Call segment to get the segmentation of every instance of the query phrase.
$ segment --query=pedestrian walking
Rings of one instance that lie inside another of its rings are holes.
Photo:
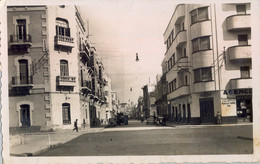
[[[77,123],[78,119],[76,119],[74,123],[74,127],[73,132],[75,129],[78,133],[78,128]]]
[[[217,124],[221,124],[221,115],[219,111],[217,113]]]
[[[84,118],[83,121],[83,127],[85,130],[86,123]]]

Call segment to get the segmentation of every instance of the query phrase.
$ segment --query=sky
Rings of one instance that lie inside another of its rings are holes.
[[[96,49],[98,57],[100,57],[106,69],[106,72],[110,75],[112,82],[112,90],[117,92],[120,102],[132,102],[137,103],[138,97],[142,95],[142,87],[147,84],[155,84],[156,80],[156,75],[162,73],[161,63],[164,57],[166,47],[164,44],[163,34],[174,11],[176,5],[173,0],[125,0],[121,1],[117,0],[90,0],[79,7],[81,14],[86,25],[89,24],[89,38],[91,42]],[[137,52],[139,57],[139,62],[135,62],[136,54]]]

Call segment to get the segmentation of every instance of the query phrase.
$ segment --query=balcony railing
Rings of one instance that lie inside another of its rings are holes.
[[[181,86],[172,92],[167,95],[167,99],[172,99],[182,96],[190,94],[190,86],[188,85],[185,85]]]
[[[251,46],[249,45],[245,45],[247,46],[237,46],[229,47],[227,51],[228,51],[229,59],[229,60],[233,61],[231,60],[240,60],[251,59]]]
[[[27,34],[28,35],[24,35],[12,34],[14,35],[10,35],[10,44],[11,46],[16,45],[27,45],[31,46],[32,44],[32,40],[31,35]]]
[[[230,89],[237,89],[248,88],[252,88],[252,78],[243,78],[245,79],[241,78],[236,78],[238,79],[231,79],[230,82]]]
[[[250,15],[234,15],[230,16],[226,18],[227,22],[227,29],[230,30],[234,30],[249,29],[251,28]]]
[[[75,86],[76,84],[76,77],[68,76],[57,76],[57,85],[60,86]]]
[[[60,35],[56,35],[55,38],[55,44],[59,46],[74,47],[74,38],[67,36]]]
[[[87,48],[86,43],[85,45],[84,43],[80,45],[79,48],[80,58],[83,63],[86,63],[90,58],[90,53],[88,49]]]
[[[29,86],[33,86],[33,77],[31,76],[15,76],[13,77],[12,78],[12,86],[15,87],[22,87]]]

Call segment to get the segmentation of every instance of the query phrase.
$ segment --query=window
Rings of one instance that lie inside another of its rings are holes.
[[[65,36],[71,37],[70,36],[70,30],[69,25],[67,20],[59,18],[57,18],[56,21],[56,35]]]
[[[174,39],[174,30],[172,30],[171,35],[172,39],[172,43]]]
[[[64,60],[60,60],[60,76],[69,76],[69,70],[68,65],[68,61]]]
[[[20,78],[19,76],[20,84],[27,84],[29,83],[29,79],[28,75],[29,77],[28,66],[28,61],[24,59],[18,61],[19,63],[19,70]]]
[[[187,57],[186,54],[186,48],[183,48],[183,57]]]
[[[188,85],[188,76],[186,74],[185,79],[185,85]]]
[[[176,83],[177,85],[176,79],[174,79],[173,82],[173,88],[172,86],[173,90],[173,91],[177,89]]]
[[[184,31],[185,30],[184,21],[181,23],[181,31]]]
[[[17,25],[16,29],[17,27],[16,31],[17,29],[16,35],[17,33],[18,40],[26,40],[26,19],[18,19],[17,21]]]
[[[249,66],[241,66],[240,69],[241,74],[241,78],[250,78],[250,73]]]
[[[211,81],[212,79],[212,74],[211,67],[206,67],[208,68],[203,68],[195,69],[194,72],[194,81],[196,82]]]
[[[199,51],[205,50],[209,50],[210,48],[210,38],[209,36],[205,36],[205,37],[196,38],[192,40],[193,53]]]
[[[62,106],[62,112],[63,124],[71,124],[71,120],[70,109],[70,104],[66,103],[63,103]]]
[[[204,8],[199,8],[192,11],[191,14],[191,23],[193,24],[199,21],[207,20],[209,19],[208,16],[208,7],[202,7]]]
[[[247,35],[238,35],[238,45],[248,45],[248,39]]]
[[[175,52],[172,57],[173,61],[172,60],[173,66],[174,66],[176,62],[175,59]]]
[[[236,6],[237,14],[241,15],[239,14],[246,14],[246,5],[238,5]]]

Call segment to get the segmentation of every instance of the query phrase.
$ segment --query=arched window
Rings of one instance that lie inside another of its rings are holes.
[[[64,60],[60,60],[60,75],[63,76],[69,76],[69,70],[68,65],[68,61]]]
[[[60,18],[56,18],[56,35],[66,36],[70,37],[70,30],[68,21],[65,19]]]
[[[71,124],[71,120],[70,109],[70,104],[68,103],[63,103],[62,106],[62,112],[63,124]]]

